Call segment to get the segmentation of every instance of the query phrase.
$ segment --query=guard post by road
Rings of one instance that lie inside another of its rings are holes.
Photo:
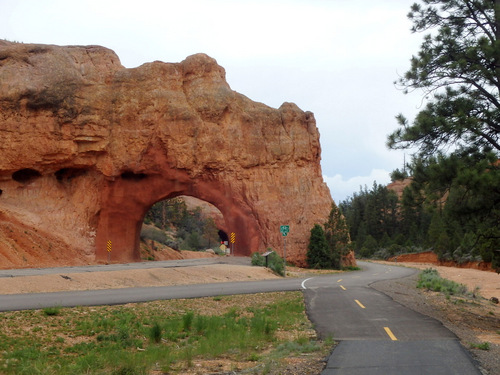
[[[113,241],[109,240],[108,239],[107,244],[108,259],[108,263],[110,263],[111,259],[112,243],[112,242]]]
[[[234,250],[236,238],[235,232],[231,232],[230,236],[231,248],[230,252],[234,257],[234,251],[236,250]]]

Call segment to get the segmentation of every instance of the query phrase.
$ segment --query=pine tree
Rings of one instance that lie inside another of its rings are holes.
[[[499,135],[500,131],[500,34],[500,0],[423,0],[413,5],[408,16],[413,23],[412,32],[435,31],[425,36],[418,55],[411,57],[411,67],[398,82],[406,91],[421,89],[430,100],[425,108],[419,112],[411,125],[403,115],[398,116],[400,127],[388,138],[388,145],[393,148],[409,148],[417,146],[421,154],[425,156],[433,155],[440,150],[447,150],[451,144],[457,150],[500,150]]]
[[[331,267],[337,269],[341,269],[343,265],[343,258],[346,257],[350,250],[349,243],[350,245],[350,240],[349,231],[345,219],[336,205],[332,202],[332,207],[327,221],[324,225],[325,229],[325,236],[328,244],[331,262]]]
[[[315,224],[311,231],[307,255],[307,261],[310,268],[320,269],[325,268],[331,268],[331,260],[328,243],[326,239],[324,230],[319,224]]]

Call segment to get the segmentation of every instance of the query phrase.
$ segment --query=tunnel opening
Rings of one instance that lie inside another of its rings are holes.
[[[227,246],[227,242],[229,241],[229,238],[226,232],[222,230],[219,230],[218,233],[220,242],[223,243],[225,243]]]
[[[227,241],[228,236],[221,228],[225,226],[223,214],[213,205],[205,201],[189,196],[178,196],[173,198],[163,200],[156,203],[149,209],[144,218],[140,233],[140,250],[142,259],[153,260],[166,260],[179,255],[181,251],[207,252],[213,254],[223,254],[220,245],[222,240]]]

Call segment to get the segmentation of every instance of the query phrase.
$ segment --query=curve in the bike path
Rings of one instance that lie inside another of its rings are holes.
[[[311,279],[306,282],[305,296],[308,314],[321,338],[331,336],[339,343],[332,353],[322,375],[402,375],[440,375],[481,375],[470,355],[462,346],[454,334],[437,321],[398,304],[386,295],[375,290],[369,286],[373,282],[390,278],[398,278],[410,275],[416,271],[409,269],[361,262],[364,272],[344,274],[326,284],[324,280]]]

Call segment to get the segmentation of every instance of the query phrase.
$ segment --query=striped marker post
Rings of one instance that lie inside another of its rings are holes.
[[[112,249],[112,244],[111,240],[108,240],[107,243],[108,260],[108,264],[110,262],[110,258]]]

